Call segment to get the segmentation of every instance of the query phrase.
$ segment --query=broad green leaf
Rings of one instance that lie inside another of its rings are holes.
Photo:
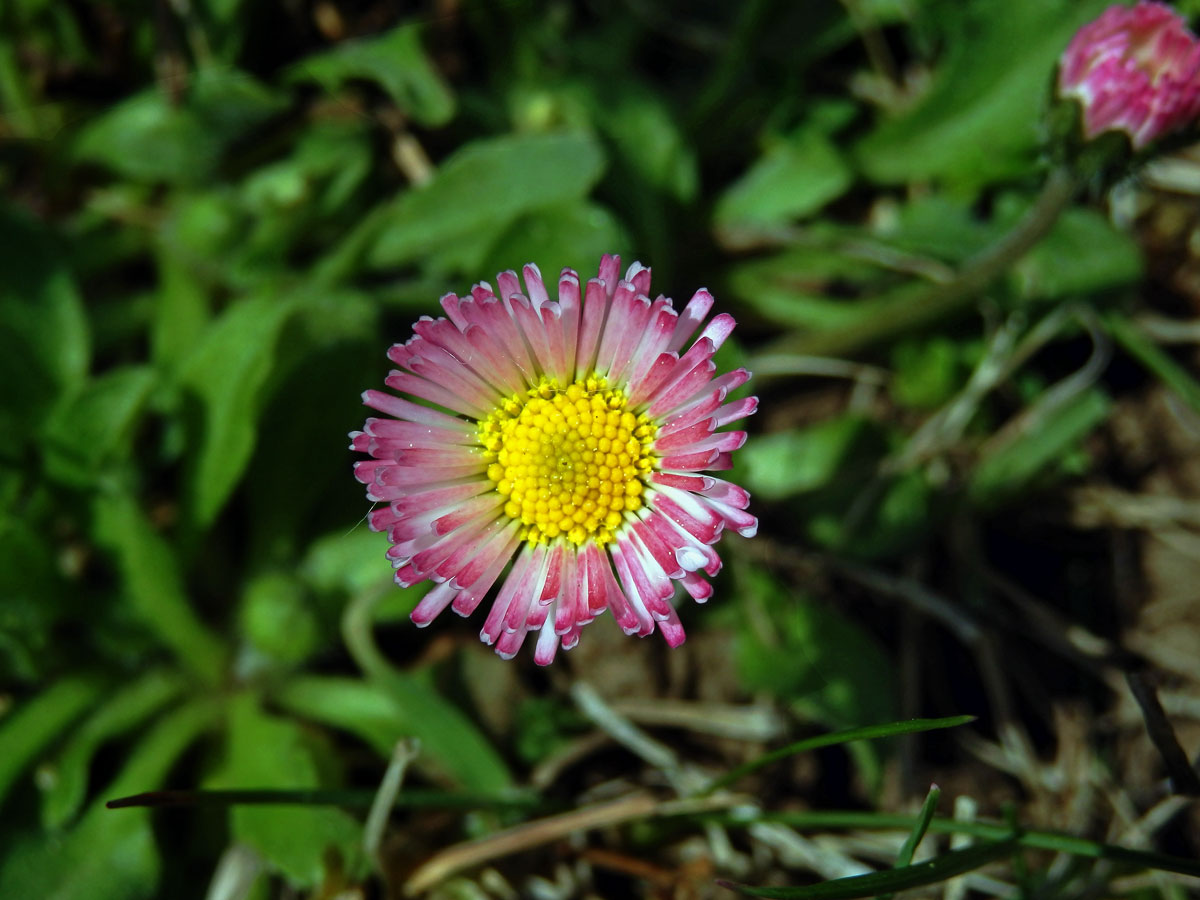
[[[267,292],[235,303],[202,335],[180,373],[182,387],[199,401],[202,425],[189,474],[187,489],[188,508],[193,526],[202,530],[213,522],[241,477],[257,442],[257,425],[280,334],[296,307],[292,299]]]
[[[156,294],[150,335],[152,360],[164,371],[174,371],[192,348],[197,336],[203,332],[209,321],[210,314],[208,293],[203,283],[178,257],[161,246],[157,255],[159,288]],[[218,217],[216,223],[218,232],[224,219],[216,208],[200,206],[198,212]],[[211,234],[213,229],[203,229]]]
[[[160,670],[149,672],[112,693],[72,732],[61,753],[51,762],[44,765],[39,774],[39,785],[42,789],[42,823],[47,830],[63,828],[78,812],[86,799],[90,766],[97,751],[105,743],[139,726],[179,695],[186,684],[184,679],[176,673]]]
[[[282,110],[286,102],[246,73],[213,67],[195,73],[182,101],[177,105],[157,86],[121,102],[87,124],[77,138],[75,153],[80,160],[98,163],[131,180],[185,184],[204,184],[216,175],[228,145]]]
[[[804,127],[790,135],[769,142],[762,156],[719,198],[714,215],[718,227],[748,223],[761,224],[779,224],[811,215],[846,191],[853,181],[853,172],[832,139],[812,127]]]
[[[869,232],[871,236],[895,249],[949,263],[960,263],[982,252],[1014,223],[1023,211],[1027,198],[1014,196],[991,218],[981,218],[968,199],[954,196],[944,192],[934,192],[914,199],[898,207],[891,216],[884,216]]]
[[[589,271],[594,272],[602,254],[629,251],[629,239],[611,212],[602,206],[588,202],[576,202],[562,206],[540,210],[521,217],[498,239],[481,268],[482,272],[494,272],[517,268],[527,262],[537,262],[553,296],[553,284],[564,267],[574,268],[585,281]]]
[[[274,357],[268,400],[257,419],[256,431],[271,438],[259,445],[243,478],[245,503],[250,525],[247,535],[247,553],[260,561],[296,559],[310,539],[313,525],[325,530],[329,521],[338,520],[348,529],[368,508],[355,501],[345,435],[352,426],[361,424],[366,415],[360,397],[363,387],[378,382],[385,370],[380,365],[387,342],[380,340],[378,303],[371,296],[344,288],[297,288],[292,297],[296,310]],[[305,415],[296,415],[296,398],[304,398]],[[290,448],[285,458],[280,458],[276,448],[283,446]],[[304,482],[305,490],[293,489],[299,480]]]
[[[1033,299],[1054,300],[1124,287],[1136,281],[1143,274],[1142,254],[1135,239],[1129,233],[1117,229],[1107,217],[1092,209],[1072,207],[1062,215],[1049,235],[1014,266],[1010,277],[1015,280],[1020,295]]]
[[[393,571],[385,556],[389,543],[385,534],[371,531],[361,521],[353,530],[325,536],[314,542],[305,555],[300,571],[311,588],[320,595],[326,595],[339,614],[349,598],[373,596],[372,615],[375,622],[387,622],[407,619],[425,592],[423,585],[401,588],[394,584]]]
[[[231,813],[233,836],[251,846],[273,864],[295,885],[309,887],[321,883],[326,867],[327,853],[334,852],[351,871],[360,868],[361,826],[343,811],[327,807],[301,805],[297,806],[236,806]],[[318,766],[309,742],[298,723],[263,713],[255,696],[243,693],[232,701],[229,708],[227,757],[224,765],[208,786],[220,788],[279,788],[300,789],[319,786]]]
[[[418,762],[442,780],[447,780],[467,790],[485,793],[498,793],[512,786],[512,780],[503,761],[476,727],[450,702],[420,680],[404,673],[394,671],[375,682],[320,676],[294,678],[272,698],[295,714],[352,732],[372,744],[383,758],[391,755],[397,741],[406,737],[419,737],[423,750]]]
[[[293,665],[303,661],[316,649],[321,640],[319,624],[301,581],[293,575],[280,572],[266,572],[251,579],[247,584],[239,609],[240,631],[256,649],[274,662],[285,665]]]
[[[617,154],[645,183],[657,191],[682,203],[693,202],[699,188],[699,174],[694,150],[673,119],[671,110],[656,93],[640,90],[626,91],[613,103],[600,102],[594,112],[601,127],[612,139]]]
[[[4,800],[15,781],[49,744],[89,708],[104,691],[105,685],[102,679],[91,676],[77,676],[58,679],[34,698],[19,702],[16,709],[0,720],[0,804]]]
[[[24,442],[33,439],[43,418],[55,402],[60,391],[79,385],[88,369],[90,353],[88,326],[79,293],[64,262],[65,252],[39,223],[18,210],[0,203],[0,384],[4,384],[4,403],[0,405],[0,456],[16,455]]]
[[[114,555],[122,577],[123,596],[144,623],[176,656],[192,672],[210,684],[217,683],[224,673],[226,652],[221,640],[197,617],[190,604],[176,552],[167,540],[155,531],[132,497],[118,493],[101,493],[94,500],[94,532],[98,543]]]
[[[856,480],[843,475],[833,489],[813,497],[802,512],[805,530],[813,541],[840,554],[861,559],[889,559],[908,553],[928,537],[933,516],[938,512],[937,498],[922,467],[895,474],[879,475],[870,470]]]
[[[1092,387],[1068,401],[1063,406],[1036,418],[1034,425],[988,447],[971,476],[968,490],[973,502],[985,507],[993,506],[1019,494],[1038,476],[1053,470],[1077,444],[1109,417],[1112,401],[1102,389]]]
[[[743,598],[760,606],[763,615],[746,617],[736,639],[736,660],[742,683],[751,690],[763,690],[791,704],[821,722],[841,728],[865,721],[888,721],[895,718],[895,678],[888,652],[868,633],[829,605],[816,603],[790,592],[763,571],[739,566],[737,574]]]
[[[55,477],[71,485],[84,486],[92,483],[106,465],[129,454],[133,434],[144,406],[156,382],[155,372],[147,366],[130,366],[111,370],[93,379],[58,405],[47,421],[45,432],[46,469]]]
[[[316,215],[333,216],[342,211],[354,192],[368,176],[375,163],[368,130],[358,120],[347,123],[334,121],[321,123],[304,132],[286,158],[257,169],[239,186],[240,201],[256,217],[283,217],[302,226]]]
[[[411,24],[398,27],[378,37],[342,42],[334,49],[303,60],[288,70],[290,80],[314,80],[328,91],[334,91],[346,80],[359,79],[377,82],[403,112],[425,127],[442,126],[454,116],[455,102],[449,87],[429,61],[420,42],[420,26]]]
[[[747,487],[755,496],[765,499],[778,499],[821,488],[841,473],[866,450],[875,451],[881,446],[877,430],[869,421],[858,416],[847,415],[820,422],[802,429],[775,432],[757,436],[740,452],[736,462],[739,483]]]
[[[830,329],[850,326],[864,318],[864,310],[859,303],[844,296],[848,290],[874,291],[880,280],[880,272],[860,259],[855,259],[827,247],[811,248],[794,248],[767,258],[735,265],[730,269],[729,278],[732,294],[741,304],[772,324],[799,329]]]
[[[373,267],[391,267],[415,260],[434,251],[442,251],[465,239],[495,241],[521,214],[583,198],[599,178],[605,161],[596,140],[584,134],[506,135],[470,143],[445,161],[428,184],[404,192],[388,205],[382,230],[367,259]]]
[[[27,834],[0,858],[0,897],[52,898],[56,900],[140,900],[154,896],[161,867],[148,809],[109,810],[98,799],[69,833]],[[156,723],[134,749],[115,781],[106,788],[106,796],[117,797],[157,788],[183,752],[216,721],[219,708],[215,701],[205,700],[181,707]]]
[[[1036,3],[1010,3],[1005,0],[982,0],[953,10],[944,40],[944,58],[938,63],[929,92],[910,110],[882,123],[855,147],[856,158],[864,173],[880,183],[891,184],[935,178],[970,190],[995,179],[1025,174],[1034,162],[1040,138],[1039,126],[1054,64],[1077,27],[1102,11],[1108,0],[1048,0]]]
[[[1020,849],[1020,844],[1014,837],[1006,840],[979,844],[946,853],[934,858],[913,865],[842,878],[802,887],[778,887],[760,888],[723,882],[727,886],[746,896],[772,898],[779,900],[847,900],[910,889],[938,883],[979,868],[991,862],[1011,856]]]
[[[392,571],[384,556],[390,544],[385,534],[370,531],[364,523],[350,531],[339,531],[320,538],[311,545],[301,565],[301,572],[312,587],[318,591],[343,593],[353,595],[365,593],[392,583]]]
[[[50,136],[52,127],[45,112],[35,100],[28,66],[22,64],[19,41],[0,37],[0,107],[4,112],[5,119],[15,136],[28,139],[46,138]]]
[[[271,695],[272,702],[295,715],[352,733],[371,745],[382,758],[389,758],[399,740],[410,737],[403,713],[388,693],[375,684],[350,678],[315,675],[301,675],[289,680]]]
[[[903,340],[893,344],[891,353],[893,373],[889,388],[893,401],[899,405],[913,409],[932,410],[947,402],[961,386],[967,375],[962,344],[942,335],[934,335],[927,338]]]
[[[0,512],[0,608],[0,683],[38,683],[44,671],[53,671],[57,662],[53,630],[56,620],[64,614],[72,589],[62,574],[60,563],[61,544],[32,516],[23,515],[12,503],[14,515]]]
[[[159,362],[159,342],[166,336],[159,333],[194,320],[197,327],[186,346],[193,345],[203,322],[209,318],[198,309],[200,295],[206,284],[236,284],[229,270],[232,259],[244,242],[248,226],[234,189],[219,185],[206,190],[194,192],[179,190],[175,192],[156,234],[158,241],[159,292],[181,290],[179,295],[161,297],[156,308],[156,317],[171,316],[165,322],[155,322],[152,332],[155,361]],[[194,282],[189,295],[186,282]],[[181,323],[174,320],[181,314],[185,317]]]

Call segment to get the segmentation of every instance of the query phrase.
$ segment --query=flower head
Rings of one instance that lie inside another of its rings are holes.
[[[1200,116],[1200,43],[1181,17],[1165,4],[1143,0],[1132,7],[1115,5],[1078,31],[1061,57],[1058,73],[1058,95],[1080,101],[1085,135],[1089,141],[1105,131],[1125,131],[1135,151],[1160,138],[1193,125]]]
[[[396,366],[384,383],[414,400],[368,389],[363,401],[389,418],[368,418],[362,432],[351,433],[351,448],[371,455],[354,466],[370,500],[387,504],[370,512],[370,527],[388,533],[397,584],[435,583],[411,615],[417,626],[425,626],[447,607],[466,617],[499,585],[480,637],[506,659],[516,654],[529,632],[538,631],[534,660],[543,665],[578,641],[581,629],[607,608],[627,634],[648,635],[657,627],[672,647],[685,637],[672,601],[677,581],[698,603],[707,600],[722,562],[713,548],[727,525],[747,537],[757,529],[746,490],[702,472],[730,468],[730,453],[745,443],[745,432],[719,429],[756,411],[757,397],[726,402],[727,395],[750,378],[743,368],[718,376],[712,357],[734,328],[732,316],[716,315],[684,351],[714,302],[707,290],[699,289],[680,313],[665,296],[649,300],[651,270],[635,262],[621,279],[619,257],[604,256],[597,277],[582,285],[576,272],[566,268],[559,277],[557,302],[551,300],[537,266],[524,266],[524,289],[513,271],[498,274],[499,295],[483,282],[463,298],[449,293],[440,300],[447,317],[417,321],[412,339],[387,351]]]

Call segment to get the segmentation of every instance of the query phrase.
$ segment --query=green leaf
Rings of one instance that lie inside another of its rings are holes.
[[[188,509],[193,526],[201,530],[211,524],[231,494],[250,460],[257,438],[257,424],[264,399],[264,389],[271,374],[277,340],[295,308],[293,300],[268,292],[235,303],[205,332],[183,366],[180,377],[182,386],[199,401],[203,424],[187,485]]]
[[[736,463],[739,482],[759,498],[768,500],[779,499],[820,488],[844,471],[849,461],[859,456],[863,450],[878,448],[880,441],[877,431],[869,421],[857,415],[846,415],[820,422],[808,427],[756,436],[740,453]]]
[[[624,91],[614,103],[598,101],[594,113],[603,129],[613,142],[616,152],[635,174],[659,192],[682,203],[691,203],[699,190],[699,174],[694,150],[674,120],[670,109],[657,94],[643,90]]]
[[[985,507],[992,506],[1017,495],[1037,477],[1057,464],[1084,438],[1109,417],[1112,402],[1106,393],[1098,388],[1091,388],[1079,394],[1061,406],[1037,416],[1031,426],[997,441],[987,448],[971,476],[968,491],[973,502]]]
[[[246,586],[239,610],[239,619],[241,631],[255,648],[276,663],[294,666],[307,658],[319,645],[321,638],[318,621],[300,580],[293,575],[280,572],[266,572],[251,579]]]
[[[231,813],[234,838],[247,843],[273,863],[292,884],[308,887],[321,882],[326,868],[326,854],[331,851],[339,854],[341,863],[356,871],[362,863],[360,851],[361,826],[343,811],[326,807],[300,805],[288,807],[260,806],[236,806]],[[279,788],[300,789],[319,786],[318,767],[308,740],[297,723],[263,713],[255,696],[242,693],[231,702],[229,711],[227,759],[209,786],[220,788]]]
[[[291,80],[313,80],[332,92],[349,79],[362,79],[376,82],[383,88],[402,111],[424,126],[435,127],[446,124],[456,111],[454,97],[446,83],[429,61],[419,40],[421,26],[409,24],[398,27],[378,37],[342,42],[333,50],[305,59],[290,69],[288,75]]]
[[[99,799],[66,836],[56,833],[26,835],[0,859],[0,896],[50,898],[57,900],[138,900],[154,896],[161,866],[148,809],[108,810]],[[107,787],[107,796],[121,796],[159,786],[180,755],[217,720],[218,702],[206,699],[181,707],[158,722],[132,752],[115,781]]]
[[[742,683],[749,689],[766,691],[788,702],[816,720],[840,728],[856,722],[893,719],[896,702],[894,691],[895,679],[889,655],[868,632],[830,606],[811,602],[790,592],[762,571],[739,565],[736,571],[741,593],[747,602],[758,604],[762,612],[756,616],[745,616],[736,638],[736,663]]]
[[[112,370],[94,379],[60,403],[47,421],[45,435],[46,466],[50,474],[65,483],[80,486],[91,485],[106,465],[129,455],[133,434],[144,406],[156,382],[155,372],[147,366],[129,366]]]
[[[371,531],[363,524],[348,532],[342,531],[324,536],[311,545],[301,565],[301,572],[315,590],[327,592],[340,592],[350,595],[363,594],[391,584],[393,580],[391,567],[385,562],[387,549],[390,545],[385,534]]]
[[[372,744],[383,758],[389,758],[400,738],[419,737],[423,749],[417,763],[439,777],[474,792],[499,793],[512,786],[511,778],[502,759],[470,720],[448,701],[417,678],[394,671],[379,683],[321,676],[298,677],[288,682],[271,698],[294,714],[352,732]]]
[[[733,784],[745,776],[783,759],[825,747],[841,745],[860,740],[870,740],[940,729],[957,727],[975,720],[975,716],[961,715],[935,719],[913,719],[848,729],[804,739],[769,752],[737,767],[716,779],[703,789],[702,794],[708,794]]]
[[[119,689],[105,700],[71,735],[60,754],[51,762],[42,767],[38,785],[43,788],[42,807],[42,823],[49,830],[61,828],[78,813],[86,798],[90,765],[97,751],[104,743],[139,726],[180,694],[185,684],[184,679],[174,672],[152,671]]]
[[[893,401],[899,405],[919,410],[933,410],[947,402],[962,385],[968,373],[964,358],[964,350],[961,343],[943,335],[902,340],[892,344],[891,355],[893,374],[889,387]]]
[[[1104,316],[1104,325],[1121,347],[1195,410],[1200,411],[1200,384],[1193,375],[1173,359],[1157,344],[1125,316],[1114,312]]]
[[[593,270],[604,253],[618,253],[629,248],[629,239],[611,212],[602,206],[587,202],[575,202],[567,205],[537,211],[520,217],[494,244],[480,270],[494,272],[515,268],[527,262],[536,262],[548,284],[555,281],[563,267],[574,268],[586,280],[588,271]]]
[[[898,853],[895,868],[908,866],[911,862],[916,849],[920,844],[924,837],[932,820],[941,792],[937,785],[932,785],[926,797],[918,814],[916,822]],[[961,717],[965,719],[974,717]]]
[[[1012,855],[1020,846],[1016,838],[976,845],[947,853],[915,865],[842,878],[802,887],[759,888],[725,882],[721,883],[744,895],[782,900],[846,900],[905,890],[941,882]]]
[[[35,683],[40,681],[43,672],[54,669],[56,662],[54,624],[65,612],[72,589],[63,577],[60,563],[61,545],[34,516],[21,509],[13,509],[11,514],[0,513],[0,608],[0,683],[22,682]]]
[[[208,294],[202,282],[179,258],[165,247],[160,247],[157,256],[159,283],[150,334],[151,357],[157,366],[166,371],[174,371],[192,348],[197,336],[203,333],[210,319]],[[222,231],[226,222],[219,203],[210,205],[199,202],[184,205],[201,217],[208,219],[207,226],[201,229],[210,235]]]
[[[736,265],[731,268],[729,278],[733,296],[768,322],[790,328],[807,329],[830,329],[849,326],[861,320],[864,314],[859,304],[842,296],[850,290],[860,291],[873,290],[880,280],[880,271],[862,262],[826,247],[812,248],[793,248],[766,258]]]
[[[1141,250],[1131,233],[1117,229],[1105,215],[1089,208],[1073,208],[1065,211],[1051,232],[1014,266],[1010,276],[1015,281],[1021,296],[1044,300],[1054,300],[1119,288],[1131,284],[1142,276],[1143,264]]]
[[[279,112],[287,102],[246,73],[214,68],[197,71],[183,101],[177,104],[156,86],[124,101],[90,122],[78,136],[74,154],[81,160],[98,163],[133,181],[203,184],[214,178],[227,148],[234,141]]]
[[[226,650],[220,639],[201,622],[191,607],[175,552],[169,543],[154,530],[134,500],[125,493],[99,494],[94,501],[94,531],[97,542],[115,556],[122,578],[123,596],[140,618],[189,670],[211,685],[221,680],[225,667]]]
[[[4,800],[15,781],[49,744],[91,706],[104,691],[105,685],[101,679],[87,676],[61,678],[31,699],[19,703],[17,709],[0,720],[0,804]]]
[[[843,476],[834,488],[808,499],[805,528],[812,540],[839,553],[861,559],[891,558],[908,552],[927,537],[936,508],[937,497],[923,468],[916,468],[893,475],[874,475],[856,479]]]
[[[0,203],[0,348],[0,384],[4,385],[5,402],[0,407],[0,456],[14,456],[25,441],[32,440],[42,421],[55,402],[60,391],[80,384],[88,368],[90,353],[88,327],[81,299],[64,260],[66,255],[42,226],[26,214]]]
[[[389,267],[412,261],[435,251],[442,251],[468,240],[490,244],[523,214],[583,198],[599,178],[605,161],[596,140],[583,134],[506,135],[469,144],[445,161],[428,184],[404,192],[387,206],[382,231],[370,252],[369,263],[375,267]]]
[[[1034,162],[1040,138],[1039,124],[1054,65],[1076,28],[1099,13],[1108,1],[1011,3],[1006,0],[983,0],[946,11],[945,55],[938,66],[928,93],[910,110],[882,123],[855,147],[855,155],[864,173],[878,182],[893,184],[925,179],[943,180],[969,190],[994,179],[1023,175]]]
[[[769,143],[764,153],[719,199],[714,215],[718,227],[727,227],[745,223],[762,224],[779,224],[811,215],[846,191],[853,182],[853,172],[830,137],[811,127],[803,127],[792,134]]]

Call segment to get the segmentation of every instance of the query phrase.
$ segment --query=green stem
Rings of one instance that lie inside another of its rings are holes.
[[[1200,384],[1150,337],[1125,315],[1117,312],[1109,312],[1103,316],[1103,324],[1113,338],[1123,349],[1172,390],[1195,410],[1200,411]]]
[[[1008,233],[991,246],[963,265],[956,277],[945,283],[920,286],[875,303],[872,313],[842,328],[788,335],[764,347],[760,354],[802,354],[824,356],[848,355],[908,330],[932,323],[953,313],[966,304],[991,282],[1014,264],[1046,236],[1075,197],[1080,186],[1080,179],[1065,167],[1051,171],[1035,203]]]

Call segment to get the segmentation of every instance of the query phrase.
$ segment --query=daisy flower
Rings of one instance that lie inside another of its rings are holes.
[[[1165,3],[1143,0],[1132,7],[1116,4],[1078,31],[1059,60],[1058,96],[1074,99],[1082,105],[1084,132],[1089,140],[1108,130],[1126,131],[1135,150],[1174,132],[1195,127],[1200,113],[1200,43],[1181,16]]]
[[[731,453],[745,442],[746,432],[719,429],[756,411],[757,397],[726,402],[727,396],[750,378],[745,368],[718,375],[712,357],[735,327],[731,315],[717,315],[684,350],[714,303],[707,289],[698,290],[680,313],[667,297],[649,298],[651,270],[635,262],[621,279],[619,257],[605,255],[597,277],[582,285],[576,271],[563,269],[553,302],[536,265],[524,266],[524,289],[512,270],[497,275],[498,292],[481,282],[464,298],[450,293],[440,299],[446,318],[421,317],[407,343],[392,345],[387,355],[396,366],[384,383],[402,396],[368,389],[363,403],[387,417],[368,418],[362,431],[351,432],[351,449],[371,455],[353,470],[377,506],[368,516],[371,529],[387,532],[398,585],[434,584],[412,613],[413,622],[424,627],[448,607],[467,617],[498,584],[480,638],[504,658],[514,657],[530,632],[537,632],[534,660],[543,666],[577,643],[583,627],[608,608],[625,633],[646,636],[658,628],[672,648],[686,637],[673,603],[677,583],[699,603],[707,600],[722,562],[713,548],[726,526],[749,538],[758,528],[745,489],[703,472],[730,468]]]

